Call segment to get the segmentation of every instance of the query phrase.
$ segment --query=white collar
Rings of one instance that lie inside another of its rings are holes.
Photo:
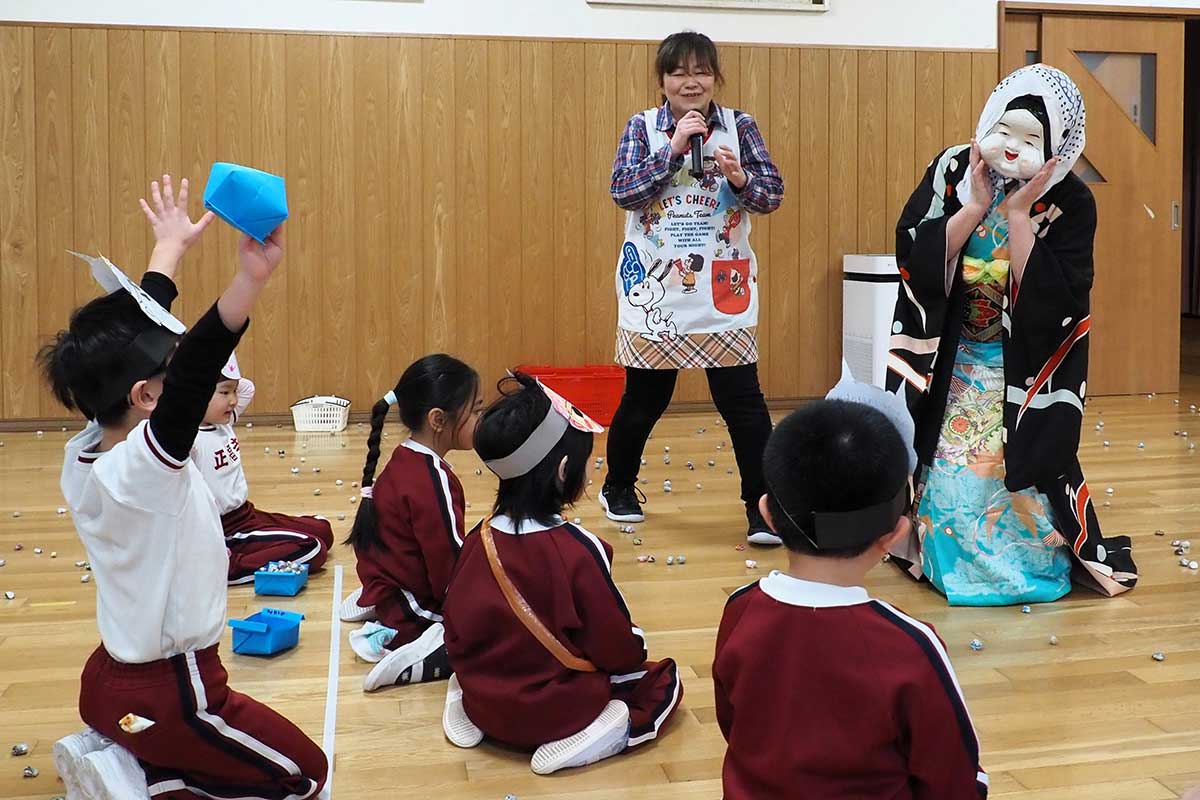
[[[431,456],[439,461],[443,460],[438,454],[426,446],[416,442],[412,439],[408,439],[402,443],[402,446],[407,448],[415,452]]]
[[[871,598],[864,587],[845,587],[799,579],[775,570],[759,582],[760,587],[765,594],[782,603],[800,607],[819,608],[843,607],[870,602]]]
[[[518,531],[516,521],[506,515],[497,515],[492,518],[490,522],[492,529],[505,533],[522,535],[552,530],[564,524],[562,516],[554,516],[554,525],[545,525],[536,521],[527,519],[521,521]]]

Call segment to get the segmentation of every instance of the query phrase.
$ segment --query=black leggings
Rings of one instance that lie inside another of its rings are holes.
[[[757,363],[739,366],[705,369],[712,399],[727,425],[741,477],[741,496],[746,505],[757,504],[765,490],[762,472],[762,456],[773,426],[758,382]],[[668,406],[673,394],[678,372],[672,369],[651,370],[626,367],[626,388],[609,430],[607,449],[608,473],[605,485],[619,488],[636,485],[645,444],[653,428]]]

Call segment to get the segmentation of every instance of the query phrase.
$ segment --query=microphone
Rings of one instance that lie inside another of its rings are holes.
[[[692,177],[698,179],[704,176],[702,149],[703,147],[704,137],[702,134],[697,133],[690,138],[691,150],[691,167],[689,172]]]

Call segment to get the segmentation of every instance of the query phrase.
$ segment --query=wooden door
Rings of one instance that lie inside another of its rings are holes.
[[[1040,14],[1022,13],[1007,13],[1004,18],[1002,35],[1000,39],[1000,76],[1006,76],[1017,69],[1040,61]]]
[[[1098,227],[1095,244],[1095,281],[1092,296],[1091,360],[1088,394],[1123,394],[1178,391],[1179,384],[1179,329],[1181,246],[1178,218],[1182,189],[1184,21],[1176,19],[1147,19],[1044,14],[1041,21],[1041,60],[1067,72],[1083,92],[1087,113],[1087,144],[1075,171],[1089,183],[1097,201]]]

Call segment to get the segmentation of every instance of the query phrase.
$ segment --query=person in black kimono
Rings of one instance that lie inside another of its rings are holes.
[[[1040,63],[1016,71],[999,83],[985,107],[973,143],[951,147],[935,158],[904,208],[897,226],[897,259],[902,277],[888,359],[888,390],[905,395],[916,425],[916,511],[922,531],[893,555],[916,577],[925,577],[955,605],[989,605],[1052,601],[1069,592],[1071,575],[1110,597],[1132,588],[1138,579],[1128,536],[1104,537],[1077,456],[1086,388],[1096,207],[1088,186],[1071,171],[1085,144],[1084,99],[1068,75]]]

